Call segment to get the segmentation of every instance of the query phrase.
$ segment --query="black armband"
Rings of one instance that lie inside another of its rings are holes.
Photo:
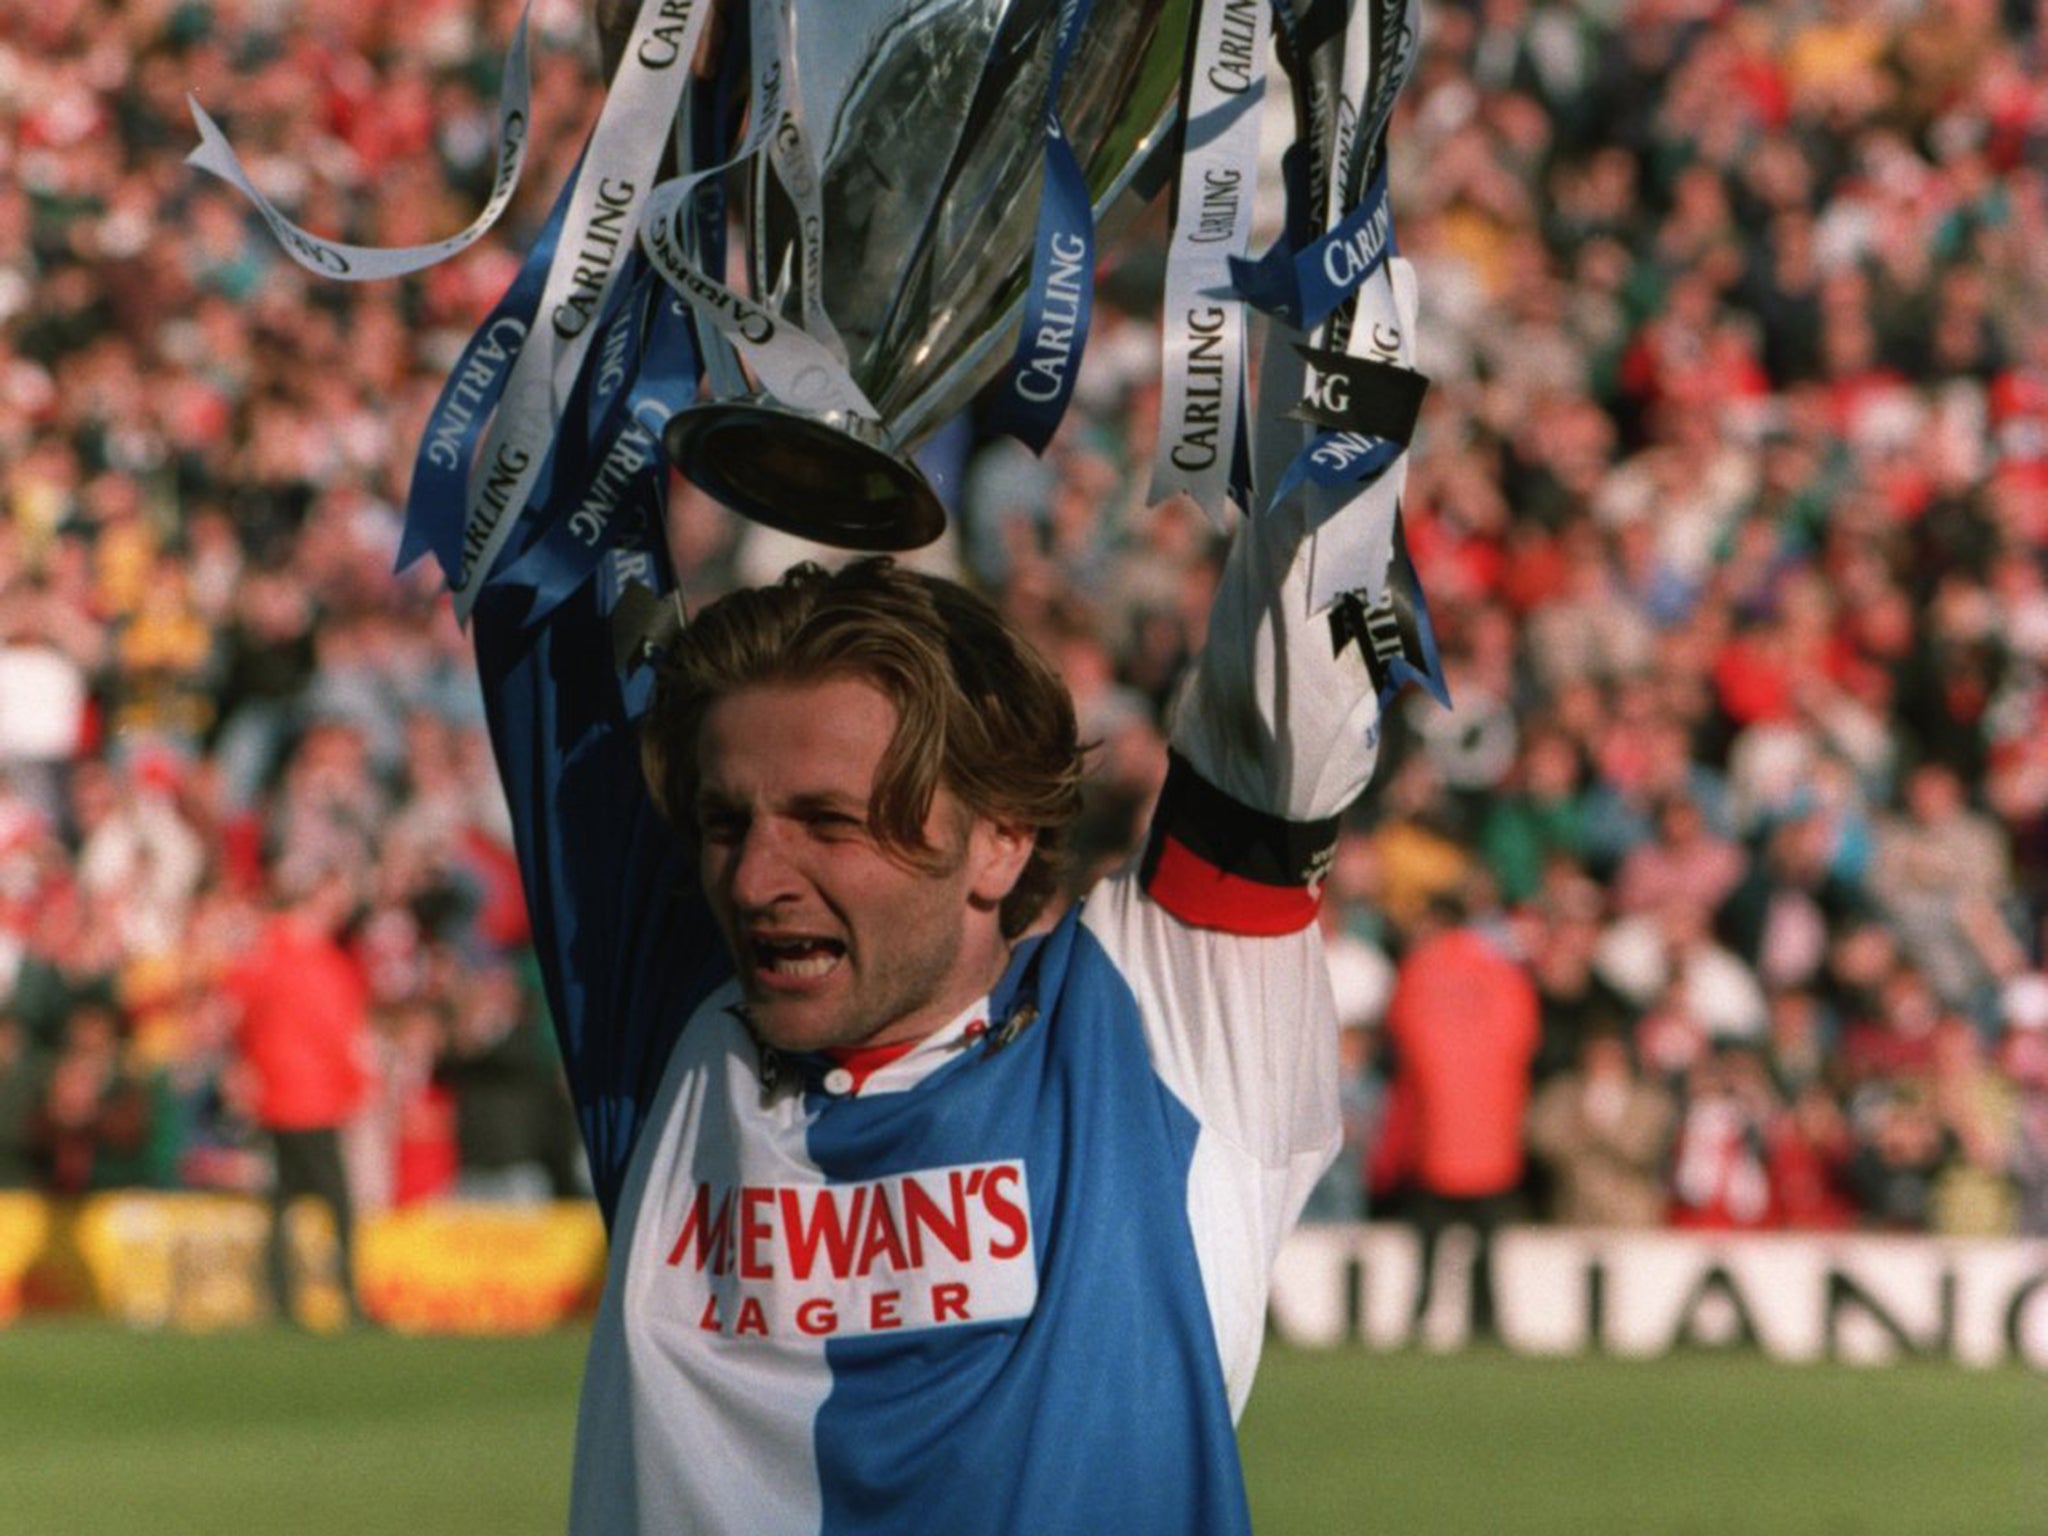
[[[1186,759],[1171,753],[1168,774],[1151,827],[1141,874],[1146,894],[1189,925],[1248,935],[1276,935],[1297,931],[1314,921],[1320,905],[1322,882],[1334,852],[1339,826],[1338,817],[1296,823],[1241,804],[1202,779]]]

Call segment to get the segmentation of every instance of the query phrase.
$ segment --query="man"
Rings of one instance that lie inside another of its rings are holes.
[[[1402,958],[1388,1008],[1387,1031],[1396,1062],[1390,1116],[1402,1120],[1409,1141],[1410,1213],[1420,1238],[1419,1279],[1412,1319],[1420,1329],[1431,1307],[1439,1242],[1447,1228],[1463,1225],[1473,1234],[1469,1320],[1472,1336],[1491,1339],[1497,1332],[1492,1263],[1492,1234],[1517,1214],[1517,1192],[1524,1174],[1523,1123],[1530,1090],[1529,1068],[1541,1034],[1535,984],[1492,926],[1473,921],[1464,895],[1441,892],[1432,899]]]
[[[607,680],[612,646],[586,593],[533,633],[520,629],[520,600],[486,592],[477,613],[479,654],[551,1000],[612,1246],[583,1389],[571,1514],[575,1532],[1243,1532],[1249,1522],[1233,1433],[1260,1351],[1270,1261],[1338,1141],[1333,1007],[1315,931],[1319,873],[1341,811],[1371,775],[1378,711],[1365,662],[1309,613],[1301,536],[1275,519],[1238,540],[1176,720],[1174,763],[1144,858],[1048,925],[1062,835],[1075,813],[1080,754],[1065,690],[983,601],[958,586],[867,560],[833,576],[808,568],[705,608],[668,655],[640,747]]]
[[[267,1274],[278,1318],[301,1321],[287,1214],[302,1195],[327,1206],[335,1229],[337,1282],[351,1319],[363,1320],[353,1275],[354,1204],[343,1153],[341,1129],[358,1113],[371,1085],[367,984],[340,939],[356,904],[353,883],[345,874],[330,871],[262,922],[247,948],[222,977],[223,996],[234,1011],[236,1043],[254,1095],[253,1116],[269,1137],[275,1162],[266,1253]]]
[[[1664,1220],[1667,1196],[1663,1178],[1675,1115],[1672,1097],[1660,1084],[1640,1074],[1617,1024],[1604,1024],[1582,1038],[1578,1065],[1536,1090],[1528,1108],[1526,1131],[1529,1147],[1552,1175],[1549,1218],[1565,1226],[1654,1228]]]

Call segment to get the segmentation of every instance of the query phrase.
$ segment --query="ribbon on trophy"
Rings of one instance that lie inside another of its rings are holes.
[[[694,396],[702,373],[685,304],[663,291],[644,263],[635,260],[610,304],[592,365],[570,406],[587,430],[559,433],[534,493],[538,514],[524,521],[525,542],[511,546],[491,579],[496,588],[529,594],[525,623],[536,624],[594,580],[598,612],[613,623],[616,661],[629,717],[634,719],[650,699],[637,674],[668,623],[680,625],[681,609],[672,596],[676,584],[665,545],[667,472],[659,437],[668,416]]]
[[[461,520],[477,446],[533,324],[568,209],[574,178],[561,189],[533,247],[507,290],[464,347],[441,390],[416,453],[396,569],[404,571],[426,553],[433,552],[446,581],[459,576],[461,567]]]
[[[398,565],[403,570],[432,548],[450,581],[460,572],[460,523],[438,525],[428,509],[465,494],[477,441],[504,391],[511,367],[527,339],[569,208],[569,187],[564,188],[509,290],[466,345],[444,385],[417,453]],[[346,281],[372,281],[416,272],[461,253],[493,227],[509,205],[522,176],[529,139],[531,83],[527,13],[522,11],[503,62],[505,90],[499,106],[492,191],[483,209],[465,230],[450,238],[414,247],[372,248],[323,239],[295,225],[261,193],[217,124],[194,97],[188,101],[201,140],[186,162],[230,184],[247,198],[288,256],[315,274]]]
[[[629,672],[647,636],[679,621],[665,536],[668,461],[759,521],[816,502],[815,535],[866,548],[913,548],[945,518],[909,451],[981,397],[984,422],[1042,451],[1071,401],[1090,327],[1097,220],[1132,188],[1179,116],[1162,342],[1161,434],[1151,469],[1153,497],[1187,493],[1221,523],[1227,509],[1299,522],[1310,542],[1312,611],[1328,613],[1335,645],[1359,644],[1383,697],[1410,680],[1445,698],[1427,613],[1401,533],[1401,495],[1426,381],[1415,369],[1415,274],[1399,253],[1387,192],[1386,123],[1414,61],[1415,0],[992,0],[637,0],[604,25],[614,75],[597,123],[512,283],[456,359],[417,449],[399,565],[432,553],[465,620],[487,581],[525,592],[532,623],[593,582]],[[484,209],[457,236],[389,251],[326,240],[296,226],[264,198],[218,126],[193,102],[200,141],[189,160],[239,189],[301,267],[351,281],[394,276],[458,255],[504,214],[525,166],[531,91],[524,15],[507,49],[492,187]],[[1269,251],[1250,256],[1268,56],[1276,51],[1291,87],[1297,138],[1282,160],[1287,222]],[[728,279],[728,190],[747,179],[747,291]],[[1252,312],[1261,315],[1259,366],[1248,367]]]
[[[652,275],[642,269],[624,291],[600,348],[587,390],[585,450],[572,458],[578,439],[569,433],[558,436],[533,539],[507,561],[496,579],[504,585],[530,590],[528,622],[539,622],[593,576],[603,553],[616,542],[626,519],[646,509],[643,489],[666,481],[659,437],[668,417],[696,394],[699,376],[694,340],[682,302],[662,295],[657,316],[648,318],[658,296]]]
[[[468,495],[459,572],[450,581],[456,615],[466,620],[495,560],[511,537],[552,449],[562,417],[635,236],[711,6],[709,0],[642,0],[628,43],[574,183],[564,227],[541,297],[538,318],[516,360],[484,439]]]
[[[1333,645],[1358,644],[1384,703],[1411,681],[1448,707],[1449,699],[1426,605],[1400,525],[1407,457],[1427,381],[1414,368],[1416,289],[1413,269],[1399,254],[1387,192],[1386,129],[1398,91],[1413,68],[1417,0],[1373,0],[1362,29],[1343,0],[1274,0],[1281,56],[1292,83],[1298,135],[1287,177],[1288,229],[1260,259],[1232,262],[1240,298],[1271,316],[1262,363],[1262,397],[1293,399],[1287,410],[1262,409],[1258,464],[1267,517],[1298,510],[1311,539],[1310,608],[1330,615]]]
[[[417,272],[461,253],[492,229],[513,198],[524,168],[529,139],[531,86],[527,15],[523,10],[512,36],[503,65],[504,93],[500,102],[495,132],[496,156],[491,191],[485,205],[469,226],[454,236],[420,246],[389,248],[365,247],[323,239],[293,223],[258,189],[224,134],[194,96],[187,99],[201,142],[186,156],[186,163],[231,184],[251,203],[288,256],[314,274],[346,281],[371,281]]]
[[[634,267],[633,232],[713,0],[643,0],[603,115],[508,290],[465,346],[442,389],[416,454],[398,563],[401,570],[432,551],[463,618],[530,501],[557,512],[566,536],[615,523],[642,540],[661,527],[665,474],[648,428],[650,394],[666,402],[660,419],[696,393],[695,356],[688,336],[656,324],[665,365],[644,377],[637,362],[650,296],[642,281],[623,304],[621,282]],[[526,15],[522,13],[507,51],[492,193],[482,213],[458,236],[419,247],[380,250],[323,240],[293,225],[258,192],[222,133],[195,100],[191,106],[202,140],[189,159],[247,195],[288,254],[314,272],[358,281],[412,273],[459,253],[494,225],[511,201],[524,166],[530,97]],[[579,573],[547,549],[527,551],[538,603],[552,607],[595,565],[595,551]],[[667,557],[658,537],[631,568],[652,587],[664,585]],[[587,435],[562,433],[569,395],[580,392],[588,402]],[[582,385],[592,335],[605,336],[595,376]],[[634,402],[621,399],[627,381],[640,381]],[[643,444],[651,450],[640,465],[628,461]],[[630,501],[633,516],[609,516]]]
[[[754,64],[748,130],[729,161],[665,181],[649,199],[641,229],[641,242],[656,272],[735,349],[762,388],[777,399],[797,407],[876,419],[879,414],[847,370],[841,342],[828,324],[822,337],[778,318],[779,295],[759,302],[707,274],[691,257],[687,238],[694,194],[699,186],[767,153],[787,194],[793,180],[809,193],[798,201],[800,223],[808,229],[821,229],[815,171],[793,93],[786,91],[791,0],[750,0]],[[805,309],[812,309],[822,277],[822,240],[808,235],[789,259],[801,269]]]
[[[1058,96],[1094,0],[1061,0],[1044,106],[1043,183],[1029,285],[1017,347],[992,392],[989,425],[1041,453],[1056,432],[1073,394],[1092,321],[1095,220],[1087,186],[1061,120]]]
[[[698,330],[688,301],[665,286],[637,247],[628,257],[623,300],[608,317],[587,389],[587,448],[576,473],[553,464],[553,483],[524,551],[496,573],[497,584],[531,592],[525,622],[537,625],[587,583],[594,581],[597,611],[610,622],[627,717],[637,719],[651,701],[652,677],[644,666],[686,619],[666,541],[668,470],[659,442],[667,419],[694,399],[707,378],[715,389],[745,388],[736,359],[718,333]],[[692,78],[674,125],[674,151],[679,167],[726,166],[733,104],[751,49],[730,45],[710,82]],[[707,176],[694,183],[690,204],[695,216],[678,219],[672,236],[700,267],[722,268],[725,260],[726,208],[721,179]]]
[[[636,719],[651,699],[651,678],[642,667],[684,618],[666,542],[668,469],[659,444],[666,421],[696,397],[705,379],[742,387],[737,364],[716,334],[699,334],[687,301],[663,286],[638,246],[629,253],[583,385],[585,434],[580,454],[575,436],[559,436],[540,485],[536,531],[494,576],[498,585],[530,592],[526,623],[538,624],[587,583],[595,581],[597,611],[611,622],[627,717]],[[748,51],[730,47],[709,89],[693,78],[675,122],[674,150],[680,166],[728,164],[725,140],[736,83]],[[693,188],[694,223],[681,219],[676,238],[701,266],[722,266],[725,258],[725,205],[719,180],[703,177]]]
[[[1271,28],[1268,0],[1201,0],[1191,28],[1181,103],[1183,129],[1179,176],[1175,185],[1162,312],[1162,385],[1159,432],[1149,492],[1154,501],[1185,492],[1223,526],[1226,502],[1248,512],[1252,499],[1246,443],[1246,315],[1230,291],[1231,259],[1242,256],[1251,240],[1259,167],[1259,141]]]

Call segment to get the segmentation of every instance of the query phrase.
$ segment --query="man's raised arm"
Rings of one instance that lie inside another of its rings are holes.
[[[523,627],[524,594],[487,589],[474,614],[476,650],[497,763],[512,811],[519,861],[547,992],[602,1206],[609,1219],[628,1156],[681,1023],[724,974],[723,951],[704,909],[682,842],[660,819],[641,779],[637,728],[625,715],[609,632],[588,584],[533,629]]]
[[[1248,519],[1233,541],[1211,613],[1207,642],[1179,696],[1172,727],[1172,764],[1146,854],[1145,885],[1152,898],[1189,925],[1243,934],[1276,935],[1304,928],[1313,921],[1340,813],[1362,794],[1374,770],[1379,738],[1379,706],[1373,679],[1359,644],[1337,647],[1328,615],[1309,612],[1309,543],[1289,526]]]
[[[1255,1370],[1269,1267],[1310,1190],[1341,1146],[1336,1019],[1316,919],[1322,877],[1342,809],[1364,789],[1374,765],[1378,719],[1375,684],[1356,646],[1337,651],[1328,617],[1309,612],[1306,553],[1253,522],[1241,529],[1226,564],[1205,650],[1179,696],[1172,736],[1173,760],[1143,859],[1090,894],[1082,918],[1132,990],[1156,1073],[1198,1126],[1189,1177],[1189,1216],[1212,1300],[1233,1412],[1241,1411]]]

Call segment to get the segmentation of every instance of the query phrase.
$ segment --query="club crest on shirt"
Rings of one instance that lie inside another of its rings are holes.
[[[1037,1296],[1037,1270],[1025,1165],[1019,1160],[920,1170],[853,1184],[695,1184],[664,1259],[678,1290],[678,1300],[701,1330],[736,1338],[796,1339],[842,1337],[1013,1319],[1029,1315]]]

